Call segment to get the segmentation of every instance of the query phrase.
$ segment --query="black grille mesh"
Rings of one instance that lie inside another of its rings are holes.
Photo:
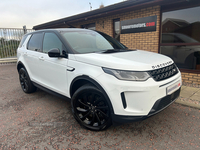
[[[171,64],[173,65],[169,65],[169,66],[154,70],[148,72],[153,78],[155,81],[161,81],[169,78],[173,76],[178,73],[178,70],[175,64]]]
[[[149,114],[147,115],[150,116],[151,116],[157,113],[164,108],[167,107],[167,106],[178,98],[180,94],[180,90],[182,88],[179,88],[179,90],[176,91],[170,95],[164,96],[166,97],[159,99],[161,100],[156,101],[156,102],[152,108]]]

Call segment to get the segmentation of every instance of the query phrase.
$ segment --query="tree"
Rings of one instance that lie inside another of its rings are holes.
[[[100,4],[99,8],[104,8],[104,6],[102,2],[101,1],[101,6]]]

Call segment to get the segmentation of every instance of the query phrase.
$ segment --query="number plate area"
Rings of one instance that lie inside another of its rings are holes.
[[[181,81],[179,81],[177,82],[172,85],[168,87],[167,87],[166,91],[168,96],[169,95],[171,94],[180,88],[181,86]]]

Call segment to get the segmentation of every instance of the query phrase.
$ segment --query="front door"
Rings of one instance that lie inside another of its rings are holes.
[[[65,94],[67,93],[67,67],[68,59],[66,58],[52,58],[48,56],[48,51],[54,48],[58,48],[60,51],[61,54],[64,49],[65,51],[65,48],[61,41],[55,33],[51,32],[48,32],[44,34],[43,46],[42,47],[43,52],[39,57],[40,64],[38,67],[38,68],[40,72],[41,82],[40,84],[49,89],[55,91],[60,94],[67,96],[69,96]]]

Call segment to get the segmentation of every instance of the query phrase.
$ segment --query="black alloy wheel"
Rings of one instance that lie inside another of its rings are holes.
[[[85,85],[81,87],[74,93],[74,94],[72,98],[72,111],[76,120],[83,126],[88,129],[98,131],[108,128],[111,125],[110,110],[107,100],[104,95],[100,90],[93,86],[89,85]]]
[[[21,68],[19,71],[19,78],[22,90],[26,93],[31,93],[37,90],[36,89],[36,88],[32,83],[27,72],[24,68]]]

